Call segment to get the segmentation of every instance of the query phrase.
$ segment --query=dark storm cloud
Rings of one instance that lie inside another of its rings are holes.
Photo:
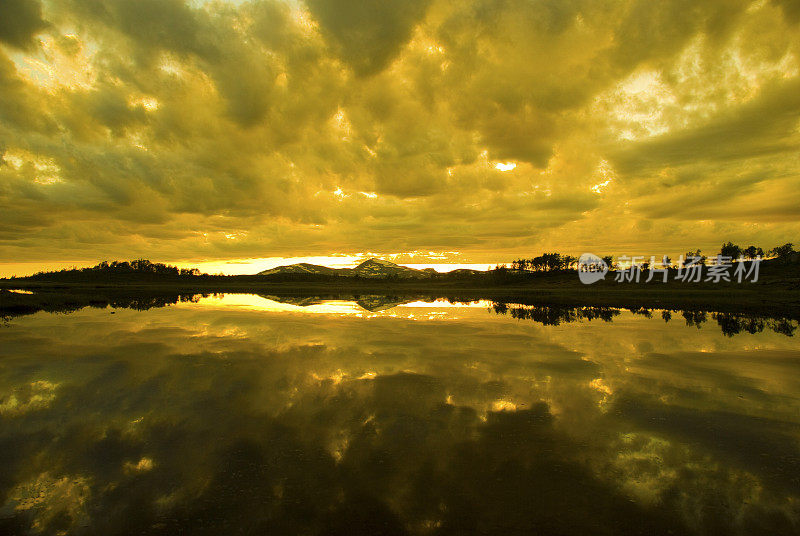
[[[341,58],[360,74],[371,74],[382,69],[399,54],[401,48],[409,39],[416,24],[422,19],[431,0],[309,0],[308,5],[314,17],[319,21],[324,35],[328,36],[338,51]]]
[[[29,49],[35,44],[34,36],[48,27],[48,22],[42,18],[42,6],[38,0],[4,0],[0,5],[0,41],[20,49]]]
[[[167,50],[182,54],[213,53],[214,49],[212,42],[205,41],[209,36],[200,36],[211,28],[204,25],[205,21],[201,12],[190,7],[181,0],[70,0],[67,4],[70,15],[82,19],[119,31],[128,38],[137,43],[139,51],[153,54],[161,50]]]

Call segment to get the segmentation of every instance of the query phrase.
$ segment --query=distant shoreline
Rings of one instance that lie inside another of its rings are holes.
[[[672,270],[667,282],[616,283],[619,272],[609,271],[604,279],[589,285],[581,283],[576,270],[559,270],[532,272],[512,269],[500,269],[484,272],[463,271],[445,274],[427,274],[374,259],[358,265],[364,271],[345,276],[335,270],[330,273],[278,273],[263,275],[215,276],[141,260],[124,263],[103,263],[91,269],[44,273],[24,278],[0,279],[0,300],[0,314],[16,311],[69,309],[82,303],[95,304],[166,299],[193,294],[240,293],[281,296],[300,296],[326,298],[358,297],[363,295],[432,298],[444,298],[457,301],[486,300],[509,303],[581,307],[587,306],[641,309],[699,310],[738,313],[754,313],[800,319],[800,263],[769,260],[762,263],[757,283],[745,278],[743,282],[685,282],[676,280],[677,270]],[[20,289],[34,294],[10,293],[7,289]]]
[[[662,283],[615,283],[611,272],[608,280],[591,285],[583,285],[578,281],[576,272],[543,276],[525,281],[490,282],[487,278],[455,280],[397,280],[340,278],[335,281],[272,281],[254,276],[202,276],[185,280],[119,281],[37,281],[24,278],[0,280],[0,314],[25,304],[69,302],[76,303],[109,300],[125,296],[153,296],[182,294],[245,293],[282,296],[310,296],[326,298],[356,297],[366,295],[415,296],[431,298],[444,298],[461,301],[484,299],[500,302],[549,305],[698,310],[768,314],[800,319],[800,279],[786,274],[768,275],[757,283],[687,284],[678,282]],[[9,293],[8,289],[28,290],[35,294]]]

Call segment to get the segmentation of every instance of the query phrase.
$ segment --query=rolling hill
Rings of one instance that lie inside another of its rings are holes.
[[[428,279],[437,273],[432,267],[421,270],[399,265],[382,259],[370,258],[354,268],[343,268],[339,269],[318,265],[303,263],[281,266],[260,272],[256,275],[300,274],[338,275],[344,277],[384,278],[393,277],[404,279]]]

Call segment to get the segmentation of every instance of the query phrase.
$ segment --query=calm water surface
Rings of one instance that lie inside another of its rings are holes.
[[[800,528],[800,340],[793,323],[679,313],[581,310],[565,312],[493,304],[407,303],[375,296],[356,301],[277,300],[251,295],[225,295],[146,310],[86,308],[68,315],[41,312],[0,323],[0,534],[501,534],[796,534]]]

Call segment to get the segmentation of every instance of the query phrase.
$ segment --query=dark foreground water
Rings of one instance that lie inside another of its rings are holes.
[[[0,323],[0,534],[340,534],[344,535],[413,534],[793,534],[800,530],[800,343],[796,323],[707,313],[583,309],[564,310],[485,303],[461,304],[413,302],[394,307],[392,300],[372,296],[359,302],[280,302],[252,295],[226,295],[145,310],[86,308],[70,314],[38,313]]]

